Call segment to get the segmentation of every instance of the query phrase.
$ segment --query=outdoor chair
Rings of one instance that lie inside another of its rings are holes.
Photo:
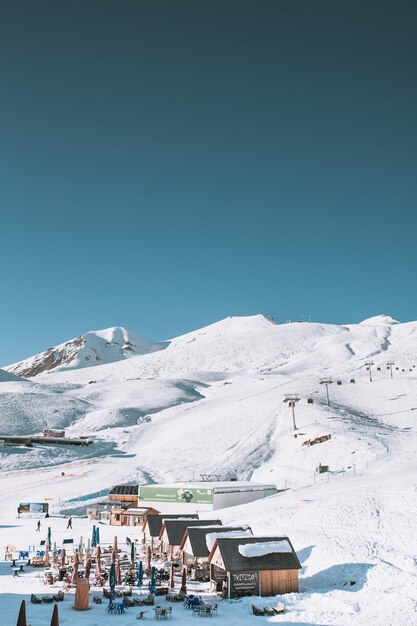
[[[45,603],[52,603],[53,601],[53,596],[42,596],[42,602]]]
[[[264,616],[265,614],[265,612],[263,608],[259,608],[252,604],[252,611],[255,616]]]
[[[193,609],[193,607],[198,606],[203,604],[203,602],[200,596],[188,595],[184,601],[183,606],[187,609]]]
[[[116,603],[111,600],[110,599],[108,607],[106,609],[107,612],[113,614],[124,614],[125,612],[126,606],[124,602],[118,603]]]
[[[42,603],[42,599],[37,597],[35,594],[31,594],[31,603],[36,604],[40,604]]]
[[[134,600],[128,597],[126,597],[124,598],[124,602],[126,606],[126,607],[130,608],[135,606],[136,604]]]
[[[286,613],[285,612],[285,605],[281,603],[279,603],[274,607],[265,607],[264,611],[265,615],[272,616],[278,614]]]
[[[149,594],[147,598],[146,598],[142,601],[144,605],[150,606],[154,605],[154,596],[153,594]]]
[[[198,616],[211,617],[216,614],[217,614],[217,603],[212,605],[206,604],[202,604],[193,606],[192,608],[193,614],[197,614]]]
[[[55,595],[53,595],[53,600],[57,602],[65,600],[64,599],[65,595],[63,591],[61,590]]]
[[[166,596],[166,600],[169,602],[182,602],[185,600],[186,596],[187,595],[182,592],[177,593],[179,594],[175,594],[171,593]]]
[[[157,607],[153,610],[155,610],[155,616],[156,620],[166,620],[171,617],[172,617],[172,607],[165,608],[161,607]]]
[[[147,613],[147,611],[141,611],[136,615],[136,619],[140,620],[144,620],[148,618],[145,617],[145,613]]]

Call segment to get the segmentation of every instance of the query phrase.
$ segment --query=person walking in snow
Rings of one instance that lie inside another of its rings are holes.
[[[68,520],[67,527],[67,529],[72,529],[72,518],[71,516]]]
[[[40,519],[39,521],[38,519],[36,531],[40,531],[41,525]]]

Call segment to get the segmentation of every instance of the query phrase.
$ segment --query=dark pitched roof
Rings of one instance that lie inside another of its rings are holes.
[[[183,537],[187,527],[198,526],[222,526],[221,520],[184,520],[178,519],[176,520],[167,520],[165,524],[168,540],[169,545],[178,546],[181,544]]]
[[[177,514],[165,515],[161,514],[159,515],[149,515],[147,518],[147,522],[150,536],[155,537],[159,537],[162,525],[164,519],[178,519],[179,517],[186,518],[193,520],[198,520],[198,514],[188,515],[181,515]]]
[[[221,526],[205,528],[197,526],[198,527],[190,527],[187,529],[193,556],[198,557],[208,557],[209,553],[206,541],[206,535],[210,533],[234,531],[243,531],[249,528],[248,526]]]
[[[137,496],[139,488],[138,485],[118,485],[114,487],[113,487],[111,491],[110,490],[109,495],[130,495]]]
[[[234,538],[218,538],[217,542],[225,567],[227,571],[248,571],[271,570],[301,569],[301,565],[292,545],[288,537],[284,536],[278,537],[256,537]],[[238,545],[245,544],[263,542],[273,542],[286,540],[292,549],[292,553],[272,553],[256,557],[243,557],[238,550]]]

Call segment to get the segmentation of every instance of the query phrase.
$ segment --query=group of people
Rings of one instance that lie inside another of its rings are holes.
[[[72,529],[72,517],[69,517],[67,524],[67,529]],[[36,531],[39,532],[40,532],[41,528],[41,521],[39,520],[38,519]]]

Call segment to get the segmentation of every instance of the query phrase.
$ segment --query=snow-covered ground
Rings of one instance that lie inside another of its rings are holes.
[[[417,509],[417,428],[417,322],[401,324],[383,315],[356,325],[297,323],[278,325],[260,315],[246,318],[233,317],[172,340],[160,350],[93,367],[62,366],[28,380],[7,380],[0,383],[0,433],[39,433],[45,427],[65,428],[69,436],[93,435],[97,443],[87,448],[0,449],[1,482],[0,553],[10,542],[22,549],[39,539],[32,520],[16,520],[16,507],[20,501],[41,501],[47,498],[54,513],[93,500],[117,482],[191,480],[209,473],[275,483],[286,491],[266,500],[219,512],[223,522],[248,523],[256,534],[289,535],[303,565],[299,593],[281,597],[287,608],[286,615],[269,618],[251,617],[249,600],[220,603],[217,624],[278,623],[336,625],[340,624],[417,625],[417,547],[415,513]],[[8,564],[0,569],[0,616],[8,606],[17,608],[2,624],[14,624],[20,599],[33,591],[45,592],[43,585],[29,570],[20,580],[11,578]],[[123,618],[105,617],[103,605],[94,606],[90,612],[76,614],[79,624],[100,624]],[[50,607],[29,606],[29,621],[34,626],[47,623]],[[293,433],[291,410],[283,401],[286,394],[299,394],[296,410],[297,432]],[[70,600],[60,604],[61,624],[74,623]],[[76,519],[76,536],[91,534],[91,522]],[[174,622],[186,624],[191,617],[180,607],[174,606]],[[329,407],[319,378],[332,377]],[[65,532],[62,518],[50,518],[54,534]],[[308,447],[302,443],[330,434],[329,439]],[[329,465],[329,473],[316,474],[317,464]],[[364,363],[372,361],[372,383]],[[102,528],[110,541],[115,529]],[[393,379],[386,365],[393,361]],[[272,605],[265,598],[258,603]]]

